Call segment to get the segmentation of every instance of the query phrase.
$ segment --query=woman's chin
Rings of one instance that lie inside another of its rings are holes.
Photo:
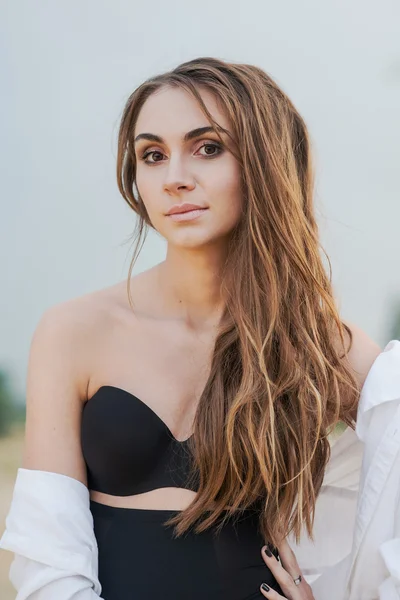
[[[208,235],[200,235],[193,232],[185,232],[185,235],[174,235],[167,237],[167,244],[176,248],[184,249],[189,250],[199,250],[204,249],[218,245],[219,238]]]

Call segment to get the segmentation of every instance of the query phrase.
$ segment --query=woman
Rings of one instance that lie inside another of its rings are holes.
[[[127,281],[53,307],[44,314],[33,336],[28,371],[26,445],[3,545],[14,551],[23,565],[10,574],[22,598],[102,598],[106,600],[172,598],[249,600],[253,598],[311,600],[314,596],[285,538],[291,533],[299,541],[303,526],[311,537],[314,510],[330,454],[329,434],[340,419],[354,429],[361,387],[369,369],[381,350],[364,333],[340,320],[330,281],[323,267],[313,205],[313,176],[307,128],[295,107],[269,76],[257,67],[204,58],[187,62],[140,85],[127,100],[120,127],[117,172],[119,190],[137,216],[136,246]],[[132,267],[149,226],[167,240],[166,260],[132,278]],[[25,512],[32,512],[30,539],[40,535],[39,549],[18,541],[28,537],[11,513],[25,499]],[[89,507],[96,540],[91,537],[87,518]]]

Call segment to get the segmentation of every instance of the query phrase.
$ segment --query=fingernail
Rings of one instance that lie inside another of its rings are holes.
[[[279,557],[278,553],[277,548],[272,545],[273,544],[267,543],[267,547],[269,548],[272,553],[272,554],[277,561],[279,560],[278,555]]]
[[[272,553],[268,547],[267,545],[264,550],[268,557],[272,557],[273,556]]]
[[[270,588],[267,584],[263,583],[262,582],[261,588],[265,591],[269,592],[270,590]]]

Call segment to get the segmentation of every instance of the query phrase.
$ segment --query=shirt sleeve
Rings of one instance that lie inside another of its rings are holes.
[[[361,417],[357,422],[357,431],[361,439],[365,439],[367,456],[366,464],[375,467],[373,478],[368,472],[369,486],[360,503],[360,513],[370,513],[368,505],[373,505],[374,513],[369,522],[376,523],[374,531],[384,532],[385,539],[376,544],[377,563],[381,563],[380,575],[377,587],[378,591],[375,597],[381,600],[400,600],[400,340],[391,340],[376,360],[368,375],[362,396],[363,406]],[[364,543],[365,550],[362,556],[368,556],[368,548],[373,548],[372,536],[368,544]],[[360,562],[365,564],[366,568],[373,569],[373,562],[363,558]],[[365,579],[362,568],[359,576]],[[368,529],[364,537],[368,540]],[[373,410],[378,407],[378,411]]]
[[[93,526],[93,519],[90,509],[90,498],[88,488],[76,479],[63,475],[45,471],[23,469],[18,470],[9,512],[6,518],[6,529],[0,541],[0,548],[13,552],[14,556],[9,575],[12,584],[18,592],[16,600],[94,600],[100,599],[101,587],[98,577],[98,549]]]
[[[344,586],[352,548],[354,524],[355,523],[361,464],[363,452],[363,445],[352,429],[348,428],[333,444],[331,450],[331,457],[326,469],[323,484],[316,503],[313,530],[314,542],[309,539],[304,528],[298,546],[292,533],[288,540],[296,556],[305,580],[311,585],[316,600],[331,600],[333,587],[335,591],[335,600],[342,600],[345,596]]]
[[[372,365],[361,392],[355,433],[348,429],[332,449],[332,456],[327,468],[320,496],[317,500],[315,516],[315,546],[304,536],[299,546],[292,546],[305,576],[311,585],[316,600],[330,600],[334,588],[336,600],[400,600],[400,340],[391,340]]]
[[[394,516],[394,538],[386,541],[380,546],[379,550],[384,562],[389,575],[379,586],[379,600],[400,600],[400,490],[397,497],[397,504]],[[400,456],[398,456],[398,461],[396,465],[397,473],[397,480],[400,481]]]

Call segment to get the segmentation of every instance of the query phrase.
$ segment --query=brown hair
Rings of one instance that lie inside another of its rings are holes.
[[[330,455],[329,433],[340,419],[353,428],[359,393],[357,382],[346,356],[344,332],[352,339],[351,330],[340,319],[333,295],[331,263],[320,243],[313,205],[314,179],[309,137],[305,123],[288,97],[262,69],[252,65],[228,63],[214,58],[199,58],[182,64],[171,71],[151,78],[138,87],[130,96],[123,111],[118,140],[117,179],[121,194],[138,216],[135,234],[136,245],[128,276],[128,294],[131,302],[129,283],[133,266],[142,246],[150,222],[143,203],[134,194],[136,164],[133,142],[134,129],[140,110],[148,97],[163,86],[180,87],[194,96],[210,123],[217,127],[198,93],[202,87],[214,93],[229,118],[233,133],[234,153],[241,166],[244,205],[243,216],[232,234],[221,286],[226,305],[215,345],[210,374],[198,406],[190,446],[199,478],[198,494],[191,504],[167,522],[176,525],[175,535],[179,536],[192,526],[199,533],[218,521],[220,528],[227,518],[257,506],[263,538],[275,546],[292,531],[298,542],[303,525],[311,539],[316,500]],[[329,261],[329,279],[324,269],[320,248]]]

